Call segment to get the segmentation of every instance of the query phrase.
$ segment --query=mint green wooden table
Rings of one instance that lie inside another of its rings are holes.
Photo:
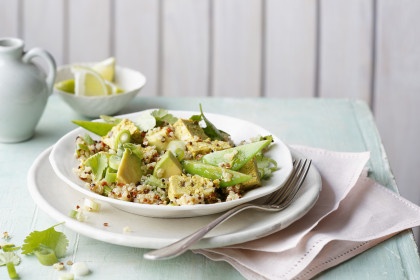
[[[137,98],[120,113],[132,112],[150,108],[160,108],[184,110],[197,110],[200,102],[206,112],[220,113],[251,121],[271,131],[290,144],[299,144],[339,151],[353,152],[372,151],[371,159],[369,163],[374,179],[393,190],[397,190],[375,123],[367,106],[363,102],[345,100],[305,99],[296,100],[268,99],[184,98]],[[35,158],[44,150],[54,144],[61,136],[76,127],[69,121],[76,119],[85,119],[75,113],[56,96],[52,96],[33,138],[26,142],[15,144],[0,144],[0,233],[7,231],[12,237],[11,242],[20,245],[28,233],[34,230],[41,230],[57,223],[37,208],[27,191],[26,175]],[[85,261],[93,272],[82,279],[243,279],[241,275],[228,264],[223,262],[213,262],[200,255],[196,255],[190,252],[172,260],[156,262],[144,260],[141,256],[146,250],[108,244],[82,236],[60,225],[59,230],[64,231],[70,241],[67,256],[62,260]],[[319,275],[323,279],[420,279],[420,264],[416,246],[411,231],[405,231],[350,260]],[[16,267],[21,279],[57,279],[62,272],[40,265],[35,257],[22,256],[22,263]],[[8,279],[6,267],[0,267],[0,279]]]

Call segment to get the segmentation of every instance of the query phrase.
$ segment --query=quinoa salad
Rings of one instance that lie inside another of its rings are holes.
[[[73,122],[98,136],[91,136],[87,134],[78,136],[75,141],[75,155],[79,165],[72,170],[86,185],[88,189],[101,195],[116,199],[135,203],[174,206],[218,203],[240,199],[248,190],[260,187],[264,179],[268,178],[277,168],[277,163],[264,155],[273,143],[273,136],[256,136],[235,144],[228,133],[218,129],[204,116],[200,106],[201,114],[192,116],[188,119],[177,118],[162,109],[142,113],[137,120],[133,120],[102,116],[103,122],[73,121]]]

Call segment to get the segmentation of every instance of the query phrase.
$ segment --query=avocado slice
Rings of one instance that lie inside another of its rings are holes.
[[[181,175],[182,173],[182,167],[180,163],[170,150],[165,152],[165,153],[157,163],[154,169],[153,175],[157,178],[168,178],[174,175]]]
[[[133,153],[130,149],[126,148],[124,152],[120,163],[118,168],[117,175],[117,179],[116,179],[118,183],[127,184],[140,182],[142,175],[143,177],[142,161],[137,155]]]

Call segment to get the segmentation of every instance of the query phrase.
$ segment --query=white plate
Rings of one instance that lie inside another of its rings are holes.
[[[82,205],[83,200],[86,196],[82,193],[68,186],[56,176],[48,160],[51,149],[50,147],[38,157],[33,164],[28,174],[28,188],[33,199],[41,209],[58,222],[65,222],[65,226],[83,235],[105,242],[126,246],[141,248],[160,248],[176,241],[208,223],[219,215],[218,214],[191,218],[166,219],[146,217],[125,212],[110,206],[107,202],[101,202],[101,210],[97,212],[89,212],[87,222],[80,222],[69,217],[70,210],[75,209],[76,205]],[[226,246],[241,243],[262,237],[286,227],[303,216],[315,203],[318,198],[321,187],[321,177],[313,164],[304,183],[291,206],[282,211],[273,213],[254,210],[250,209],[238,214],[214,229],[203,239],[194,246],[194,248],[210,248]],[[125,234],[123,228],[128,225],[133,231]],[[293,153],[295,158],[297,153]],[[108,226],[103,225],[108,222]]]
[[[292,160],[290,152],[287,146],[277,137],[273,134],[274,143],[266,155],[275,160],[278,164],[279,170],[277,170],[269,180],[263,180],[263,186],[249,191],[240,199],[221,203],[202,205],[169,206],[165,205],[153,205],[133,203],[110,198],[95,193],[84,187],[86,183],[79,179],[71,170],[79,165],[74,156],[75,150],[75,140],[77,136],[87,133],[83,128],[78,128],[70,132],[61,138],[54,146],[50,156],[50,161],[54,170],[58,177],[75,189],[92,198],[107,202],[118,208],[128,212],[151,217],[175,218],[207,215],[225,211],[235,206],[264,196],[276,190],[284,185],[292,170]],[[252,123],[235,118],[221,115],[207,113],[206,117],[218,128],[229,133],[236,144],[243,140],[247,140],[258,135],[273,135],[270,132]],[[168,111],[179,118],[189,118],[193,115],[199,114],[198,112],[178,111]],[[142,112],[119,116],[136,121]],[[94,139],[99,137],[91,134]]]

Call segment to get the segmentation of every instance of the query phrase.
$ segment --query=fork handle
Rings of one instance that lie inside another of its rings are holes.
[[[163,260],[172,258],[180,255],[186,251],[194,244],[207,234],[208,232],[221,223],[236,214],[246,209],[255,207],[256,206],[251,204],[247,203],[233,208],[214,220],[212,222],[193,233],[174,243],[162,248],[148,252],[143,257],[147,259],[154,260]]]

